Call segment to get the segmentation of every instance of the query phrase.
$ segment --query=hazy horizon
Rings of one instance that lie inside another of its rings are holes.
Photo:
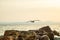
[[[48,21],[56,22],[60,22],[60,0],[0,0],[0,22],[18,22],[22,21],[35,20]]]

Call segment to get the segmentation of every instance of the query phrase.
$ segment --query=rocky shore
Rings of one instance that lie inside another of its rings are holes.
[[[5,31],[3,36],[0,36],[0,40],[55,40],[54,35],[60,36],[60,33],[55,30],[50,30],[52,29],[48,26],[43,26],[45,27],[40,28],[37,30],[32,30],[24,31],[12,30],[7,30]]]

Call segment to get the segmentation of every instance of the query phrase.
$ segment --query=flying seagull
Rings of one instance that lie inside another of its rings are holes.
[[[26,21],[29,22],[34,23],[36,21],[41,21],[39,20],[29,20],[31,21]]]

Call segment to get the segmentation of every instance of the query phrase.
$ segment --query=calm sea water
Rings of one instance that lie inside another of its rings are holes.
[[[46,24],[40,25],[42,24],[33,24],[35,25],[31,24],[21,24],[11,25],[7,24],[9,25],[0,25],[0,35],[3,35],[5,30],[20,30],[18,31],[27,30],[25,31],[29,30],[33,30],[34,29],[35,30],[40,28],[46,26]],[[49,25],[52,30],[58,30],[56,31],[60,32],[60,25],[54,24],[50,25]]]

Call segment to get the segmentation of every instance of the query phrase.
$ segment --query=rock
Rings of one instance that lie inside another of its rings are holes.
[[[50,40],[50,39],[47,35],[43,35],[41,38],[41,40]]]
[[[40,32],[41,30],[46,31],[44,32],[50,38],[50,40],[54,40],[54,34],[53,32],[49,26],[46,26],[39,29]],[[46,33],[45,32],[46,32]]]
[[[4,34],[5,37],[4,38],[6,37],[7,38],[11,36],[12,38],[13,36],[15,40],[17,40],[19,35],[20,35],[20,31],[14,30],[6,30]]]
[[[4,36],[0,36],[0,40],[3,40]]]
[[[15,30],[7,30],[4,32],[4,36],[9,36],[14,35],[18,36],[20,34],[19,31]]]
[[[6,30],[2,39],[1,37],[0,40],[54,40],[54,35],[58,35],[59,37],[59,33],[56,31],[52,31],[50,27],[49,26],[45,26],[37,30],[32,30],[24,31],[12,30]]]
[[[60,36],[60,33],[55,30],[53,31],[54,35]]]
[[[19,37],[21,37],[25,40],[35,40],[36,39],[35,34],[34,32],[26,31],[21,31],[23,32],[19,31],[21,32],[21,36]]]
[[[12,36],[4,36],[3,40],[14,40],[16,39]]]

